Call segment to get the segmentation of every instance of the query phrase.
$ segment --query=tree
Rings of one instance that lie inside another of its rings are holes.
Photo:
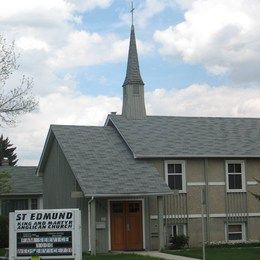
[[[250,193],[254,196],[260,201],[260,195],[252,192]],[[255,180],[256,180],[258,184],[260,184],[260,180],[259,180],[255,178]]]
[[[19,66],[17,62],[18,55],[16,54],[14,42],[11,45],[7,44],[6,39],[0,35],[0,125],[14,125],[18,116],[22,114],[27,113],[33,111],[37,107],[38,103],[32,95],[31,91],[33,86],[33,80],[24,76],[23,76],[21,80],[19,85],[16,87],[7,88],[7,81],[14,72],[18,70]]]
[[[13,152],[16,150],[16,147],[13,147],[13,144],[11,144],[8,137],[4,139],[3,136],[4,135],[1,135],[0,140],[0,166],[3,166],[3,162],[6,158],[8,160],[8,164],[9,166],[13,166],[16,165],[17,161],[18,161],[16,153]]]
[[[0,174],[0,195],[5,193],[9,193],[11,190],[11,177],[9,173],[5,171],[1,171]]]

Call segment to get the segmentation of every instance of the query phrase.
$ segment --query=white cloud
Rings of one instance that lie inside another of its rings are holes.
[[[147,93],[148,114],[167,115],[190,116],[197,116],[242,117],[260,117],[260,89],[256,87],[244,88],[240,87],[236,88],[228,86],[222,86],[214,87],[207,85],[198,85],[194,84],[186,88],[178,90],[174,90],[156,89],[155,91]]]
[[[154,39],[161,44],[160,52],[164,55],[179,55],[186,63],[199,63],[205,66],[211,72],[215,74],[221,74],[228,73],[233,80],[240,81],[260,81],[260,75],[258,71],[260,64],[260,37],[259,33],[260,27],[260,1],[256,0],[197,0],[189,5],[189,9],[185,13],[185,20],[181,23],[161,31],[156,31],[154,35]]]
[[[184,9],[188,9],[191,8],[192,4],[196,1],[198,0],[172,0],[178,4],[182,9],[186,10]]]
[[[38,39],[36,39],[32,37],[20,37],[16,42],[16,46],[24,50],[34,50],[32,49],[40,50],[49,51],[49,47],[47,43],[45,41]]]
[[[108,113],[112,111],[117,111],[120,115],[122,106],[121,98],[105,96],[88,96],[80,94],[70,86],[64,85],[51,94],[45,96],[40,98],[40,102],[39,111],[23,116],[20,123],[17,128],[4,128],[3,135],[10,137],[11,142],[17,146],[17,154],[20,159],[19,164],[22,165],[30,164],[37,165],[47,133],[50,124],[100,125],[104,125],[105,119]],[[207,116],[252,117],[260,117],[260,88],[233,88],[228,86],[214,87],[207,85],[192,85],[184,89],[174,90],[156,89],[155,91],[146,93],[146,99],[148,114],[157,115],[188,116]],[[68,74],[67,81],[73,81]]]
[[[109,7],[112,3],[114,1],[110,0],[65,0],[68,2],[72,4],[73,4],[74,9],[80,12],[88,11],[98,7],[101,8],[105,8]]]
[[[135,7],[134,16],[134,23],[141,27],[145,27],[149,20],[156,15],[163,11],[166,7],[171,5],[174,1],[168,0],[146,0],[143,4],[142,1],[139,5]],[[121,15],[121,20],[125,23],[130,24],[131,22],[131,16],[129,12]],[[130,4],[129,6],[129,11],[130,9]]]
[[[34,79],[34,94],[45,95],[56,90],[63,82],[58,73],[60,68],[65,68],[77,66],[98,64],[102,62],[109,62],[117,61],[126,57],[128,41],[115,35],[100,34],[89,32],[84,30],[80,31],[76,30],[75,21],[78,22],[78,14],[97,8],[106,8],[110,6],[112,2],[111,0],[77,0],[73,1],[65,0],[26,0],[22,1],[18,0],[14,0],[6,1],[0,0],[0,31],[9,42],[15,40],[16,46],[20,55],[18,62],[20,65],[19,72],[15,73],[8,83],[8,87],[18,85],[22,74],[24,74]],[[141,50],[148,50],[141,42]]]
[[[56,91],[39,99],[39,110],[21,117],[19,125],[14,128],[3,128],[2,132],[4,136],[8,136],[12,143],[18,147],[16,151],[19,159],[19,165],[26,165],[30,164],[37,165],[50,124],[88,125],[103,125],[107,114],[112,111],[121,111],[121,102],[120,98],[103,96],[85,96],[75,91],[69,87],[63,86]]]
[[[100,64],[106,62],[115,62],[123,59],[125,60],[127,56],[128,47],[129,43],[129,39],[120,39],[115,35],[112,34],[103,36],[97,33],[91,33],[84,31],[73,31],[68,37],[68,41],[67,45],[60,49],[55,52],[53,56],[49,60],[49,64],[54,67],[62,68]],[[152,48],[149,44],[138,41],[137,42],[139,53],[145,53],[149,52]]]

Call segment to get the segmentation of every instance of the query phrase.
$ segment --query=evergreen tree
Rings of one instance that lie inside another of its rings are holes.
[[[4,171],[2,172],[0,172],[0,195],[5,193],[9,193],[11,190],[11,177],[9,173]]]
[[[16,147],[13,147],[13,144],[11,144],[8,137],[4,139],[3,135],[1,135],[0,140],[0,166],[3,166],[3,162],[5,158],[8,160],[8,164],[9,166],[13,166],[16,165],[17,161],[18,161],[16,153],[13,152],[16,150]]]

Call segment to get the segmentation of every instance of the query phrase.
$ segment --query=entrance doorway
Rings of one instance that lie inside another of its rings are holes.
[[[143,250],[143,238],[142,215],[142,201],[110,201],[111,231],[111,250],[117,251],[120,250]]]

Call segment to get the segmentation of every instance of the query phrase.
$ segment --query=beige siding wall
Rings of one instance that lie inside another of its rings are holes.
[[[209,186],[208,194],[209,208],[209,212],[212,214],[225,213],[226,209],[225,208],[225,194],[226,196],[225,190],[225,186]]]
[[[189,236],[190,246],[192,247],[196,247],[201,246],[202,237],[201,226],[202,226],[200,217],[195,219],[190,219],[189,222]],[[209,226],[211,235],[211,241],[225,241],[225,225],[224,218],[211,218],[209,222]]]
[[[188,159],[190,160],[186,160],[186,178],[187,182],[200,182],[204,181],[204,162],[203,160],[195,159]]]
[[[260,194],[260,185],[247,185],[247,191],[249,191],[248,196],[248,211],[251,213],[260,213],[260,204],[258,200],[249,192]],[[255,179],[253,178],[260,179],[260,160],[254,159],[247,159],[245,169],[246,167],[246,177],[247,181],[255,181]]]
[[[225,180],[225,160],[221,159],[209,159],[208,162],[208,168],[207,172],[208,176],[208,181],[211,182],[224,182]]]
[[[188,210],[188,214],[199,214],[201,211],[201,187],[199,186],[189,186],[191,187],[187,187],[187,198]]]
[[[249,238],[251,240],[259,240],[260,242],[260,217],[253,217],[249,218],[248,228]]]
[[[260,194],[260,185],[255,185],[251,184],[246,186],[247,194],[243,193],[226,193],[226,178],[225,159],[213,159],[215,158],[206,160],[202,159],[185,159],[186,171],[187,193],[187,205],[188,215],[192,216],[188,220],[188,228],[191,246],[199,246],[201,239],[201,218],[194,218],[194,214],[201,214],[201,189],[204,182],[211,184],[207,186],[208,192],[208,211],[209,215],[208,228],[211,241],[225,241],[225,227],[226,219],[225,215],[229,206],[230,206],[228,212],[236,212],[240,211],[245,213],[241,219],[242,223],[247,221],[246,213],[260,213],[260,203],[249,191]],[[249,182],[255,181],[255,178],[260,179],[260,159],[244,159],[245,165],[246,183]],[[260,216],[248,217],[248,239],[255,239],[260,240]],[[157,224],[157,220],[152,219],[151,222],[151,244],[153,249],[156,249],[156,244],[158,240],[156,236]],[[165,160],[153,160],[154,164],[161,176],[165,179],[164,164]],[[150,202],[150,211],[151,215],[157,215],[155,202]],[[231,206],[235,207],[238,205],[237,209],[231,208]],[[235,221],[231,217],[228,221]],[[172,158],[172,160],[177,160],[180,158]],[[204,173],[207,174],[206,179]],[[221,213],[223,217],[219,217]]]

